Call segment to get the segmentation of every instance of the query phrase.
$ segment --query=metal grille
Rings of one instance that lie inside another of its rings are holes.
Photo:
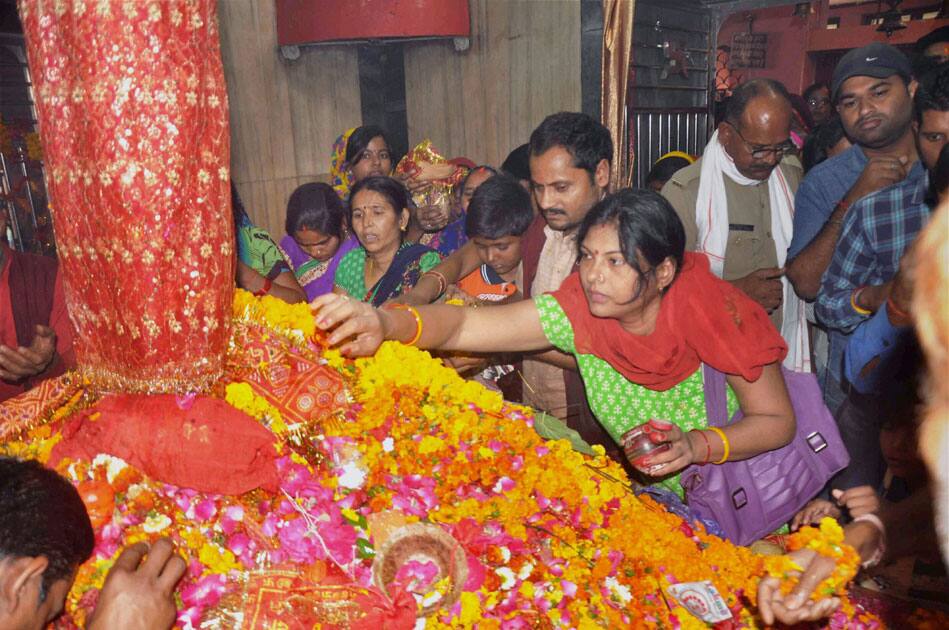
[[[629,126],[630,146],[634,156],[633,175],[633,186],[641,187],[645,185],[645,179],[651,167],[659,157],[670,151],[681,151],[694,155],[699,155],[706,145],[709,135],[709,115],[706,107],[699,108],[665,109],[640,109],[631,111],[631,122]]]
[[[0,236],[16,249],[52,255],[54,248],[51,220],[47,206],[42,163],[28,158],[26,145],[28,136],[36,131],[36,114],[23,37],[15,34],[0,34],[0,117],[5,127],[5,139],[0,145],[0,208],[6,211],[8,222],[8,233]]]

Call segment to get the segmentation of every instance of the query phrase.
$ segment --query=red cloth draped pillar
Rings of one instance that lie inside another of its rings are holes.
[[[19,7],[24,28],[46,164],[46,177],[70,315],[77,329],[77,356],[81,371],[100,389],[134,392],[186,392],[203,390],[222,373],[234,283],[234,238],[229,192],[229,146],[227,98],[220,55],[215,0],[20,0]]]

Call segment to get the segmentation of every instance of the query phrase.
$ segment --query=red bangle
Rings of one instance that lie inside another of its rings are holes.
[[[269,294],[271,288],[273,283],[272,279],[266,278],[264,283],[262,287],[252,295],[259,297]]]
[[[701,464],[702,465],[708,464],[711,459],[711,449],[710,442],[708,438],[703,431],[699,430],[693,430],[696,432],[704,439],[707,449],[706,456],[704,460]]]
[[[448,285],[447,280],[443,274],[434,270],[430,270],[423,273],[421,277],[430,276],[435,277],[439,283],[439,287],[438,294],[436,297],[436,299],[442,296],[446,292]]]

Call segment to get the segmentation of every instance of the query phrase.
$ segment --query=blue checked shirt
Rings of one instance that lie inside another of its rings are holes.
[[[928,185],[928,175],[915,179],[909,179],[868,196],[856,203],[847,214],[831,263],[823,276],[815,307],[816,316],[828,328],[849,333],[869,317],[856,312],[851,305],[851,296],[854,289],[864,285],[879,285],[891,280],[898,270],[901,256],[925,225],[930,215],[930,209],[924,201]]]

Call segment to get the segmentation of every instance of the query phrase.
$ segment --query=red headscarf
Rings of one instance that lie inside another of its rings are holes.
[[[654,331],[648,335],[635,335],[624,330],[616,320],[596,317],[591,312],[577,272],[571,274],[553,295],[564,310],[573,328],[577,353],[597,355],[631,381],[654,390],[666,390],[685,380],[704,362],[727,374],[737,374],[750,381],[758,379],[764,366],[782,360],[787,352],[786,344],[761,307],[732,285],[710,273],[707,256],[687,251],[681,271],[662,299],[659,315]]]

